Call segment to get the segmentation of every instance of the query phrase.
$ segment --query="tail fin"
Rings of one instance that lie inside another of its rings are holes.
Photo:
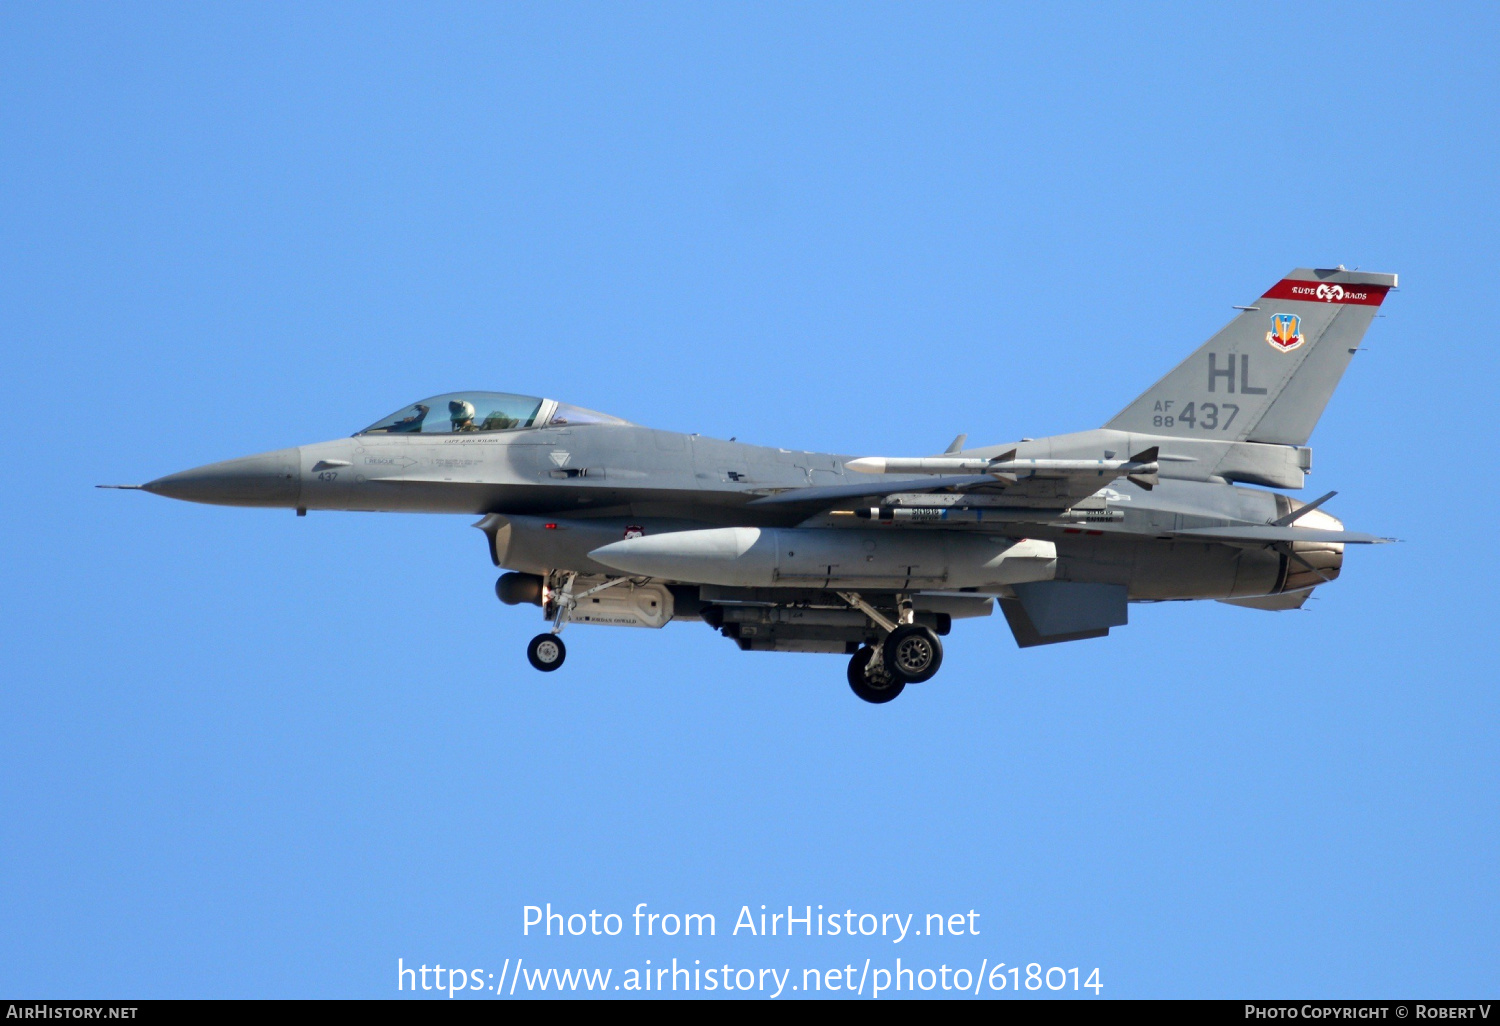
[[[1304,446],[1387,292],[1397,286],[1397,275],[1353,271],[1300,269],[1291,272],[1177,367],[1104,426],[1111,429],[1169,436]]]

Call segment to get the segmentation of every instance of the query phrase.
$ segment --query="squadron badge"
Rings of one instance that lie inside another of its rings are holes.
[[[1277,313],[1272,315],[1272,330],[1266,334],[1266,340],[1275,350],[1288,352],[1302,345],[1305,339],[1300,330],[1300,319],[1297,315]]]

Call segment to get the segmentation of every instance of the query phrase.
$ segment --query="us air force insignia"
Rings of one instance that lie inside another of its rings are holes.
[[[1272,315],[1272,330],[1266,334],[1266,341],[1276,350],[1286,352],[1296,349],[1303,344],[1305,338],[1300,332],[1300,319],[1297,315],[1277,313]]]

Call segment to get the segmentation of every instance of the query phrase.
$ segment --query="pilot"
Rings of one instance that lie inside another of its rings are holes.
[[[422,424],[431,408],[426,405],[418,403],[414,405],[414,413],[393,423],[386,429],[388,433],[415,433],[420,432]]]
[[[466,400],[453,400],[448,403],[453,432],[475,432],[477,428],[474,423],[475,407]]]

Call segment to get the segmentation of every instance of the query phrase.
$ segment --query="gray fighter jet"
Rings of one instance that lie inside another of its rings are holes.
[[[1293,271],[1101,429],[971,449],[962,434],[939,456],[856,457],[764,447],[657,430],[549,399],[493,392],[454,393],[416,402],[349,437],[217,463],[130,487],[196,503],[314,509],[478,514],[490,558],[504,572],[495,589],[502,603],[537,605],[551,627],[528,645],[528,660],[541,671],[564,664],[563,628],[570,623],[659,628],[676,619],[706,623],[745,650],[847,654],[849,684],[859,697],[879,704],[937,673],[952,621],[990,615],[997,602],[1020,648],[1102,637],[1126,622],[1129,601],[1216,600],[1260,610],[1294,610],[1341,571],[1344,545],[1389,540],[1350,531],[1320,507],[1334,492],[1307,504],[1269,489],[1300,489],[1311,466],[1310,434],[1396,276],[1338,269]]]

